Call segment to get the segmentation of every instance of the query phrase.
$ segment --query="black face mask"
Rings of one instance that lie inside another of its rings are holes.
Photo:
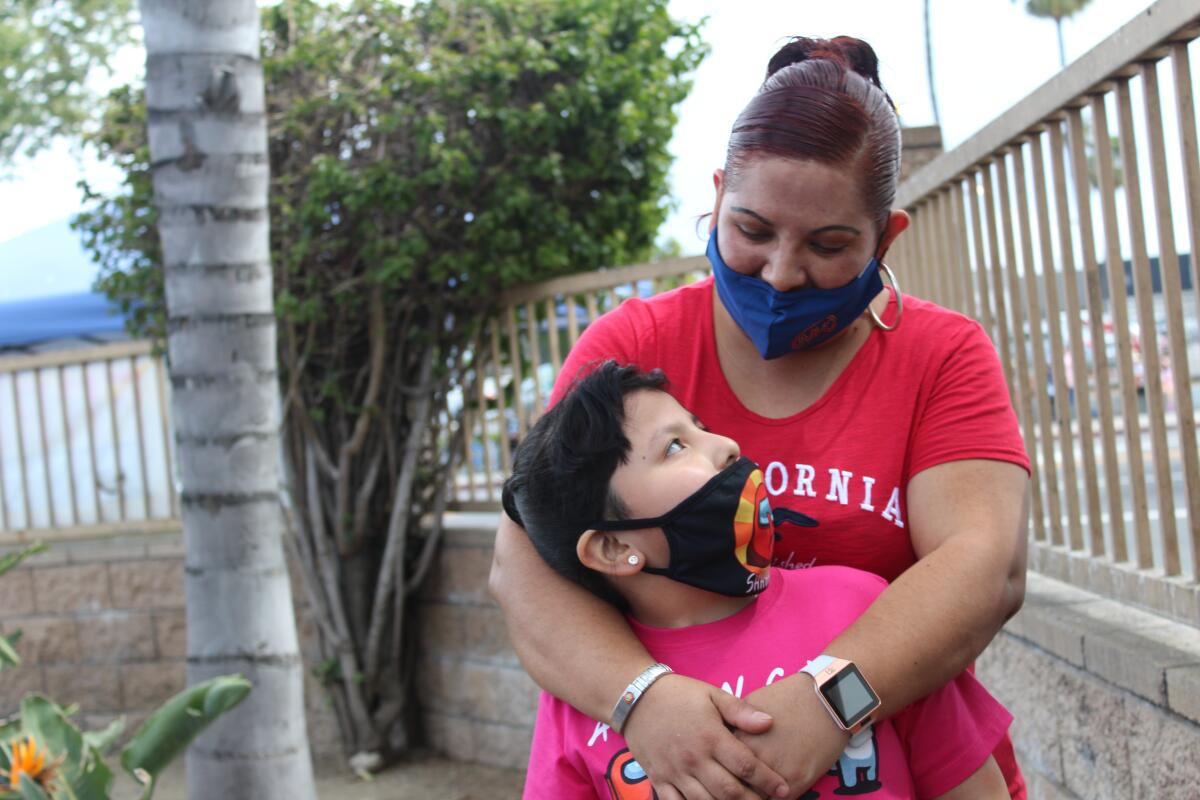
[[[767,587],[775,537],[774,524],[762,473],[752,460],[742,457],[708,481],[702,487],[664,515],[652,518],[597,522],[588,527],[598,531],[621,531],[662,528],[670,547],[670,564],[665,568],[643,567],[646,572],[662,575],[698,588],[730,596],[756,595]]]

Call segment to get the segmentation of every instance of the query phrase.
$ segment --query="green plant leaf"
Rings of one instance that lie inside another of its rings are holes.
[[[146,783],[146,775],[153,782],[167,765],[185,750],[192,740],[218,717],[238,704],[247,696],[253,686],[240,674],[216,677],[186,689],[173,697],[152,714],[123,749],[121,755],[121,764],[127,772],[140,782]]]
[[[41,786],[32,780],[21,780],[19,784],[19,792],[18,796],[23,800],[51,800],[51,798]]]
[[[90,731],[83,734],[85,742],[101,754],[107,754],[125,729],[125,717],[119,717],[101,731]]]
[[[23,549],[0,556],[0,576],[17,566],[24,560],[29,557],[47,550],[48,546],[43,542],[39,541],[29,545]]]
[[[13,646],[19,637],[15,635],[11,639],[0,635],[0,671],[9,668],[19,666],[22,661]]]

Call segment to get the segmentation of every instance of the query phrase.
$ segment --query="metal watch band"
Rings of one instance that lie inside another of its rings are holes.
[[[670,667],[661,663],[655,663],[638,675],[625,689],[615,705],[611,714],[610,727],[619,734],[621,734],[631,711],[643,694],[658,678],[672,672]]]

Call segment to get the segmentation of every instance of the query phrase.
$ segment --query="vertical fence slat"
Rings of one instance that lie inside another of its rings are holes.
[[[1040,243],[1043,286],[1046,302],[1046,315],[1051,348],[1051,361],[1055,391],[1055,407],[1057,411],[1057,437],[1062,464],[1062,490],[1066,497],[1069,542],[1081,541],[1079,496],[1065,367],[1065,357],[1059,310],[1058,277],[1054,267],[1055,258],[1051,241],[1051,223],[1048,202],[1048,186],[1045,174],[1045,160],[1040,132],[1030,140],[1033,165],[1034,191],[1039,230],[1038,237]],[[1056,426],[1050,425],[1049,430],[1054,431]]]
[[[964,181],[956,178],[953,182],[954,242],[957,248],[957,271],[965,303],[962,312],[973,318],[978,319],[970,262],[970,255],[968,247],[968,227]]]
[[[1137,304],[1143,381],[1153,460],[1155,465],[1155,492],[1158,501],[1160,544],[1175,537],[1175,521],[1160,376],[1158,370],[1157,332],[1154,319],[1152,278],[1145,231],[1145,221],[1138,161],[1138,153],[1134,128],[1131,93],[1128,81],[1122,81],[1118,86],[1119,131],[1132,254],[1135,299]]]
[[[518,434],[520,438],[524,438],[528,428],[522,393],[523,375],[516,311],[515,306],[509,306],[506,310],[506,319],[509,342],[510,365],[513,375],[513,402],[518,424]]]
[[[502,371],[499,340],[500,336],[499,325],[495,317],[490,323],[491,366],[496,387],[497,404],[500,427],[500,438],[501,470],[506,475],[511,472],[512,461],[509,443],[508,418],[506,392],[502,379]]]
[[[1146,482],[1142,480],[1141,441],[1141,427],[1138,421],[1138,404],[1133,377],[1133,361],[1129,346],[1129,318],[1124,280],[1124,260],[1121,254],[1121,232],[1117,226],[1116,177],[1110,145],[1108,111],[1105,107],[1105,94],[1099,92],[1091,97],[1092,117],[1096,146],[1097,179],[1099,184],[1100,222],[1104,230],[1104,260],[1109,279],[1109,305],[1117,357],[1117,380],[1118,394],[1121,398],[1126,446],[1126,463],[1130,476],[1130,492],[1132,496],[1134,529],[1146,528]],[[1112,513],[1112,559],[1118,563],[1129,558],[1123,509],[1120,513]],[[1109,490],[1120,502],[1123,493],[1119,482],[1109,484]],[[1116,432],[1111,444],[1116,449]],[[1105,386],[1103,391],[1111,393],[1109,387]]]
[[[172,463],[169,417],[169,408],[166,389],[165,365],[161,357],[152,354],[151,358],[155,374],[155,380],[158,401],[165,469],[166,473],[170,517],[179,517],[178,500]]]
[[[1200,469],[1198,463],[1195,420],[1190,387],[1186,338],[1183,325],[1182,290],[1179,257],[1174,233],[1163,127],[1163,118],[1158,83],[1156,63],[1147,62],[1142,65],[1145,112],[1153,194],[1159,246],[1159,267],[1168,333],[1168,346],[1172,366],[1179,366],[1175,373],[1184,379],[1175,381],[1176,419],[1185,487],[1184,503],[1188,511],[1189,522],[1200,515]],[[1168,547],[1167,575],[1179,575],[1182,568],[1177,528],[1173,516]],[[1151,371],[1161,380],[1160,359],[1148,357],[1146,372],[1149,379]],[[1173,494],[1175,481],[1171,475],[1168,450],[1167,476]],[[1157,347],[1157,326],[1155,326],[1155,343]]]
[[[6,485],[6,478],[4,470],[4,459],[0,456],[0,524],[2,524],[2,530],[8,531],[12,529],[9,516]],[[3,426],[0,426],[0,453],[5,452],[4,446]],[[15,383],[16,373],[11,373],[8,378]],[[19,437],[19,426],[16,429]]]
[[[1200,146],[1198,142],[1196,112],[1187,42],[1178,42],[1171,45],[1171,53],[1180,137],[1180,143],[1191,250],[1191,281],[1195,304],[1196,319],[1200,322]],[[1191,521],[1193,539],[1196,540],[1200,519]],[[1200,574],[1200,567],[1194,565],[1194,569]]]
[[[1134,539],[1133,561],[1139,567],[1149,567],[1152,562],[1148,510],[1148,501],[1138,404],[1133,369],[1124,263],[1121,246],[1116,199],[1116,176],[1110,147],[1101,147],[1096,150],[1102,217],[1105,232],[1105,255],[1118,363],[1118,375],[1124,420],[1126,459],[1132,497],[1132,515]],[[1106,104],[1103,97],[1094,97],[1092,103],[1093,119],[1097,141],[1104,142],[1110,139]],[[1114,560],[1122,561],[1129,557],[1125,541],[1114,540]],[[1121,80],[1115,87],[1119,93],[1127,81]]]
[[[109,416],[113,444],[114,482],[115,491],[118,499],[119,520],[123,521],[127,519],[127,513],[124,492],[124,481],[120,457],[121,448],[117,417],[117,405],[112,370],[113,359],[104,360],[105,367],[106,383],[109,405]]]
[[[982,189],[979,171],[971,172],[967,183],[970,206],[974,260],[971,273],[973,282],[978,295],[980,316],[976,317],[983,325],[989,336],[995,342],[997,337],[987,276],[985,247],[983,240],[983,223],[979,200]]]
[[[995,307],[997,340],[1005,379],[1010,393],[1010,399],[1015,403],[1016,384],[1013,376],[1007,304],[1005,300],[996,215],[996,207],[992,174],[993,167],[997,166],[994,162],[985,165],[981,171],[985,202],[984,217],[988,239],[988,263],[987,270],[991,279],[991,290]],[[1003,169],[1002,161],[998,166]]]
[[[1081,330],[1082,312],[1079,295],[1079,273],[1075,262],[1071,215],[1071,200],[1067,181],[1065,158],[1068,152],[1060,121],[1054,121],[1049,126],[1052,172],[1056,200],[1057,230],[1059,234],[1060,265],[1063,276],[1063,296],[1066,302],[1066,321],[1069,334],[1072,372],[1068,377],[1073,380],[1075,418],[1066,417],[1059,423],[1066,427],[1076,427],[1082,462],[1082,486],[1088,511],[1089,528],[1099,529],[1101,522],[1098,476],[1091,418],[1091,403],[1086,349]],[[1076,527],[1072,526],[1071,550],[1082,550],[1084,546],[1081,529],[1075,539]],[[1073,163],[1080,160],[1078,153],[1071,153]],[[1086,201],[1077,197],[1077,206]]]
[[[490,442],[490,425],[484,387],[484,377],[479,358],[475,358],[474,362],[476,396],[478,412],[480,423],[480,437],[482,445],[483,484],[486,500],[491,501],[497,499],[493,484],[495,474],[493,469]],[[473,351],[477,354],[483,351],[478,347]]]
[[[1098,408],[1110,523],[1113,538],[1124,535],[1119,473],[1116,449],[1116,434],[1113,424],[1113,411],[1103,319],[1103,305],[1100,270],[1095,252],[1095,234],[1092,221],[1091,202],[1091,182],[1086,158],[1073,158],[1072,167],[1076,197],[1080,198],[1076,208],[1077,212],[1096,379],[1096,391]],[[1081,108],[1071,108],[1068,113],[1071,151],[1076,154],[1086,154],[1083,117]],[[1100,555],[1109,552],[1104,543],[1104,531],[1098,507],[1090,512],[1096,518],[1089,527],[1091,554]],[[1080,421],[1091,429],[1089,403],[1080,400]],[[1106,141],[1097,144],[1108,146]]]
[[[28,482],[27,459],[24,444],[24,437],[21,423],[22,415],[17,384],[18,373],[12,373],[11,385],[18,455],[25,523],[24,527],[33,528],[32,510]]]
[[[1045,530],[1041,475],[1036,458],[1037,439],[1034,430],[1032,398],[1038,391],[1039,383],[1030,371],[1023,333],[1026,323],[1022,306],[1012,214],[1012,198],[1008,178],[1007,160],[1003,156],[996,162],[999,197],[1000,222],[1004,244],[1005,274],[1007,278],[1008,307],[1011,315],[1012,335],[1015,341],[1016,381],[1012,386],[1024,438],[1031,465],[1032,505],[1035,539],[1045,539]]]
[[[560,350],[557,307],[557,297],[549,297],[545,303],[545,308],[547,323],[547,332],[550,356],[550,360],[556,376],[561,370],[562,362]]]
[[[575,296],[566,296],[567,316],[568,350],[578,341],[580,332],[576,307]]]
[[[951,214],[949,192],[944,190],[937,193],[936,206],[937,221],[935,234],[941,243],[941,260],[939,267],[943,282],[946,288],[945,297],[947,307],[961,311],[962,306],[957,279],[957,273],[950,221]]]
[[[1084,139],[1084,115],[1081,108],[1071,108],[1067,113],[1072,175],[1075,183],[1075,197],[1080,199],[1074,209],[1079,218],[1079,237],[1081,258],[1084,262],[1084,279],[1088,312],[1087,319],[1092,338],[1092,358],[1096,372],[1096,398],[1100,429],[1100,442],[1104,455],[1104,478],[1108,491],[1110,529],[1115,537],[1124,526],[1119,524],[1123,514],[1121,500],[1121,474],[1117,464],[1116,432],[1112,424],[1112,394],[1109,376],[1108,347],[1105,343],[1104,326],[1104,299],[1100,285],[1100,267],[1096,257],[1096,230],[1092,227],[1091,180],[1087,160],[1087,146]],[[1112,554],[1104,544],[1104,528],[1099,515],[1099,501],[1098,497],[1094,521],[1088,528],[1092,555]],[[1084,406],[1080,414],[1080,424],[1092,428],[1091,409]]]
[[[137,356],[130,356],[129,363],[133,392],[136,424],[135,428],[137,440],[139,461],[140,477],[143,492],[144,514],[147,519],[152,517],[149,478],[147,467],[143,412],[142,407],[140,385],[140,378],[137,366]]]
[[[42,455],[43,475],[45,487],[48,513],[51,527],[58,527],[58,520],[55,508],[54,498],[50,468],[50,454],[48,438],[46,428],[46,407],[41,382],[41,369],[33,369],[31,373],[35,388],[35,395],[37,402],[37,414],[40,446]]]
[[[1177,118],[1179,126],[1181,161],[1182,165],[1190,246],[1190,273],[1196,320],[1200,325],[1200,147],[1197,135],[1196,113],[1187,42],[1177,42],[1171,45],[1171,59],[1174,80]],[[1189,483],[1188,487],[1189,509],[1188,529],[1191,540],[1191,556],[1190,571],[1193,576],[1200,576],[1200,514],[1193,505],[1199,491]],[[1184,370],[1175,369],[1175,382],[1190,388],[1193,380],[1192,373],[1196,366],[1188,364]]]
[[[922,207],[922,224],[924,236],[923,248],[926,255],[921,262],[919,271],[922,275],[923,291],[922,297],[939,303],[944,299],[945,290],[941,280],[941,270],[940,266],[942,259],[940,243],[937,234],[937,221],[933,198],[929,198]]]
[[[1049,524],[1048,538],[1044,540],[1056,544],[1063,542],[1062,517],[1057,465],[1055,461],[1051,402],[1045,385],[1051,373],[1047,357],[1047,345],[1042,335],[1041,321],[1046,318],[1040,301],[1036,271],[1024,150],[1022,143],[1017,143],[1012,150],[1018,226],[1024,270],[1025,297],[1028,314],[1034,375],[1031,382],[1040,389],[1036,392],[1038,403],[1038,443],[1041,455],[1042,481]]]
[[[91,391],[88,376],[87,363],[82,367],[82,375],[85,404],[85,415],[91,471],[91,482],[96,513],[97,522],[105,522],[105,516],[100,495],[100,476],[95,437]]]
[[[534,407],[530,413],[530,419],[531,425],[542,413],[545,405],[542,394],[540,376],[541,358],[539,336],[539,326],[534,302],[530,302],[525,305],[527,333],[528,338],[531,372],[534,394]]]
[[[70,496],[72,516],[72,524],[78,526],[80,521],[73,454],[73,439],[67,406],[67,396],[64,374],[65,367],[60,364],[57,368],[57,373],[64,444],[67,466],[68,487]]]

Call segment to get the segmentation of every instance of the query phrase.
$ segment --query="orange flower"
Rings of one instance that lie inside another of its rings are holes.
[[[5,788],[19,792],[21,779],[25,777],[41,786],[49,792],[53,791],[52,782],[61,759],[56,759],[47,764],[47,754],[45,750],[39,751],[37,743],[33,736],[27,736],[24,741],[14,741],[8,750],[9,770],[0,770],[0,778],[7,782],[7,788],[0,782],[0,788]]]

